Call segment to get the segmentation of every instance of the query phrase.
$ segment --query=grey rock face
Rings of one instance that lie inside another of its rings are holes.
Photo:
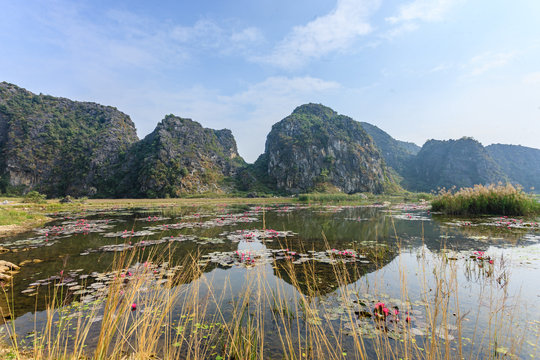
[[[376,126],[365,122],[360,123],[366,132],[371,136],[374,141],[376,146],[380,149],[381,154],[384,158],[387,166],[392,167],[398,174],[402,174],[407,167],[410,160],[419,152],[421,148],[415,144],[394,139],[387,133]]]
[[[372,140],[362,128],[359,123],[348,117],[338,114],[330,108],[316,104],[307,104],[296,108],[292,114],[274,125],[267,138],[264,158],[267,163],[267,171],[278,189],[293,193],[303,192],[313,190],[319,184],[329,184],[346,193],[367,192],[379,193],[383,191],[385,179],[385,172],[382,158],[379,152],[375,147]]]

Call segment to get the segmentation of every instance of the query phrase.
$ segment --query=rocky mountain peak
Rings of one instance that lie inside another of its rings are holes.
[[[274,125],[267,138],[265,155],[261,158],[266,160],[267,172],[278,189],[294,193],[316,190],[318,186],[329,185],[345,193],[366,192],[382,192],[385,180],[385,173],[382,159],[372,140],[362,128],[360,124],[347,116],[340,115],[328,107],[318,104],[308,104],[297,107],[290,115]]]

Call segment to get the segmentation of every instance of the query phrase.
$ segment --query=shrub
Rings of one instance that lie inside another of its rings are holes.
[[[44,203],[46,199],[46,195],[40,193],[36,191],[29,191],[24,197],[23,202],[28,203]]]

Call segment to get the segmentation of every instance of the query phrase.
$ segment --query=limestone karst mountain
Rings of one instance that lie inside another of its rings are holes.
[[[264,163],[267,174],[275,188],[292,193],[297,193],[316,190],[318,186],[327,185],[345,193],[367,192],[380,193],[384,190],[385,181],[388,181],[383,159],[370,136],[365,132],[360,123],[346,116],[338,114],[331,109],[319,104],[306,104],[296,108],[291,115],[273,125],[271,132],[267,136],[265,152],[259,161]]]
[[[175,197],[202,192],[292,194],[313,191],[365,192],[378,193],[399,188],[397,181],[404,189],[416,191],[432,191],[440,188],[461,187],[509,181],[521,185],[528,191],[532,188],[540,189],[540,150],[521,146],[496,144],[485,147],[473,138],[445,141],[429,140],[421,148],[414,144],[397,140],[376,126],[344,116],[321,104],[305,104],[298,107],[288,116],[274,125],[267,137],[265,151],[254,164],[246,164],[239,154],[231,131],[205,128],[196,121],[168,114],[149,135],[140,141],[130,117],[113,107],[34,93],[3,81],[0,85],[0,194],[22,194],[34,189],[51,197],[71,196],[117,197]]]

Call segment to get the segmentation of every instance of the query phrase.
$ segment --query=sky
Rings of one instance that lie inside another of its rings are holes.
[[[0,79],[35,92],[113,106],[129,115],[135,124],[140,139],[150,133],[167,113],[190,118],[209,128],[233,130],[241,157],[252,163],[264,150],[266,137],[272,125],[287,116],[299,105],[310,102],[323,104],[356,120],[372,123],[396,138],[421,145],[428,139],[452,139],[471,136],[484,144],[505,143],[540,148],[540,0],[244,0],[150,1],[126,0],[90,0],[22,1],[0,0]]]

